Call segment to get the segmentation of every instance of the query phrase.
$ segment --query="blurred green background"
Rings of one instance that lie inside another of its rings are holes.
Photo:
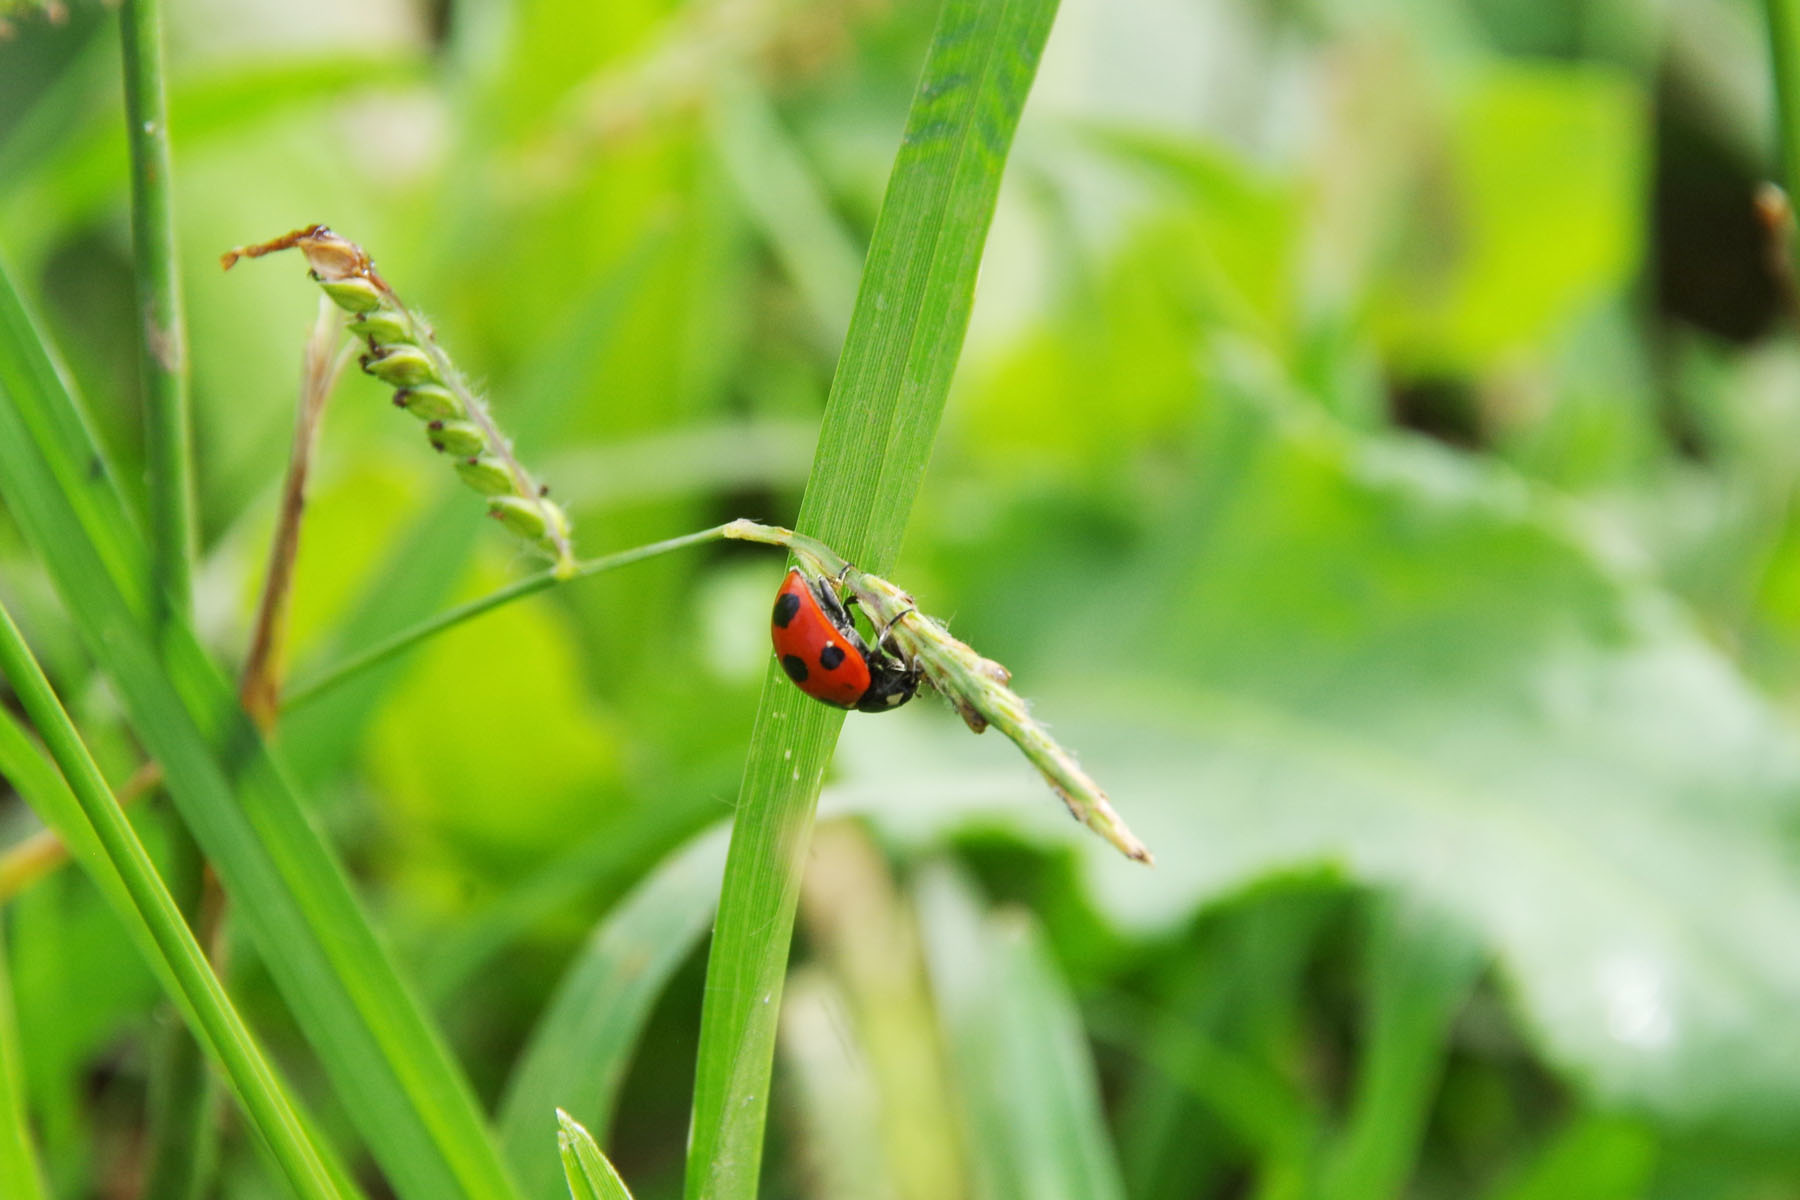
[[[1800,1197],[1800,341],[1752,196],[1774,169],[1764,14],[1751,0],[1065,0],[1007,172],[965,355],[896,580],[999,661],[1159,856],[1146,872],[1075,827],[1010,746],[930,700],[846,727],[808,887],[776,1078],[765,1194],[774,1197],[1756,1198]],[[217,269],[218,252],[318,220],[361,242],[490,398],[595,555],[739,516],[792,520],[866,242],[937,6],[924,0],[516,0],[512,3],[169,3],[177,219],[191,334],[203,539],[202,628],[223,662],[241,662],[285,461],[302,345],[317,300],[296,258]],[[781,562],[765,550],[720,547],[643,564],[510,607],[283,719],[278,740],[486,1101],[498,1102],[521,1046],[586,932],[686,839],[731,815]],[[141,440],[116,24],[106,7],[75,0],[59,22],[20,8],[0,49],[0,247],[29,287],[107,444],[132,465]],[[350,375],[329,409],[298,572],[293,677],[302,680],[361,644],[533,569],[365,378]],[[18,896],[8,914],[32,1106],[60,1196],[130,1196],[157,988],[85,880],[62,872]],[[606,1146],[642,1200],[678,1195],[703,965],[704,912],[639,1041]],[[0,522],[0,584],[117,781],[140,757],[18,535]],[[326,1120],[341,1120],[247,947],[232,961],[233,984]],[[221,1195],[267,1194],[252,1148],[228,1122]],[[3,811],[11,839],[33,828],[16,801]]]

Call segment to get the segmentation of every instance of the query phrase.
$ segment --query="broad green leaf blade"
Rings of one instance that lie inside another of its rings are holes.
[[[1123,1189],[1079,1015],[1035,924],[1023,913],[984,915],[969,884],[941,867],[921,878],[918,903],[930,974],[969,1124],[967,1140],[983,1200],[1007,1200],[1011,1197],[1057,1197],[1061,1200],[1123,1200]]]
[[[49,1200],[31,1131],[29,1115],[25,1102],[23,1071],[23,1051],[13,1003],[10,956],[4,940],[0,940],[0,1194],[15,1200]]]
[[[191,1026],[230,1078],[253,1129],[267,1146],[296,1196],[333,1199],[340,1193],[266,1058],[224,991],[143,847],[4,608],[0,608],[0,671],[31,717],[62,772],[61,779],[43,764],[10,714],[0,713],[0,767],[48,822],[63,832],[130,929]]]
[[[602,1133],[610,1126],[619,1088],[649,1012],[671,976],[706,931],[714,911],[725,848],[725,831],[720,828],[674,854],[600,922],[586,946],[565,974],[518,1061],[500,1107],[498,1122],[501,1141],[527,1195],[546,1195],[554,1188],[558,1163],[548,1139],[545,1116],[553,1111],[573,1110]]]
[[[980,257],[1010,144],[1055,13],[1055,0],[947,0],[939,20],[871,244],[849,332],[827,407],[797,528],[826,542],[866,569],[884,571],[895,558],[924,471],[966,329]],[[740,1200],[756,1194],[775,1033],[799,881],[819,786],[843,716],[803,697],[771,661],[754,725],[708,968],[686,1180],[688,1199]]]
[[[632,1200],[630,1192],[588,1132],[564,1111],[556,1109],[555,1116],[559,1126],[558,1146],[572,1200]]]
[[[1141,880],[1080,848],[1081,872],[1103,910],[1128,930],[1165,932],[1226,895],[1274,875],[1319,867],[1440,906],[1484,942],[1535,1050],[1589,1095],[1685,1126],[1717,1123],[1789,1143],[1800,1124],[1800,1028],[1780,1015],[1800,1008],[1800,960],[1779,951],[1800,923],[1800,874],[1787,850],[1800,801],[1800,737],[1662,590],[1596,552],[1559,502],[1547,502],[1512,476],[1409,440],[1363,438],[1288,411],[1272,415],[1262,397],[1219,401],[1202,436],[1193,491],[1151,518],[1193,536],[1113,563],[1118,586],[1099,580],[1036,640],[1057,647],[1055,661],[1009,663],[1160,855],[1156,873]],[[1078,832],[1043,806],[1033,780],[996,749],[920,714],[900,713],[846,739],[836,800],[875,810],[894,834],[997,821],[1060,844]],[[1096,646],[1091,632],[1103,612],[1113,634]]]
[[[398,1193],[416,1200],[452,1195],[505,1200],[515,1195],[468,1087],[368,922],[330,850],[309,823],[281,768],[237,702],[234,690],[185,626],[171,623],[154,643],[122,580],[89,536],[91,530],[65,484],[84,477],[75,464],[94,461],[91,448],[71,461],[68,439],[35,440],[28,414],[66,432],[74,427],[67,393],[14,383],[47,383],[42,344],[0,321],[0,497],[45,564],[91,652],[111,677],[134,728],[163,770],[181,815],[234,900],[237,915]],[[104,541],[129,545],[127,526],[113,525],[96,531]],[[0,314],[17,307],[9,279],[0,272]],[[74,496],[92,500],[92,488]]]

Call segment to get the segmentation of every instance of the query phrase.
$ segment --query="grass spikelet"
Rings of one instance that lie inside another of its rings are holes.
[[[812,573],[838,579],[906,661],[918,663],[930,685],[949,701],[973,732],[982,733],[991,725],[1006,735],[1032,763],[1075,818],[1133,860],[1153,866],[1153,856],[1120,817],[1101,788],[1031,714],[1025,700],[1010,688],[1010,671],[953,637],[942,623],[919,611],[912,597],[884,578],[860,571],[820,541],[787,530],[740,519],[725,526],[725,537],[787,547]]]
[[[425,422],[428,444],[451,459],[457,475],[465,484],[487,498],[489,515],[519,538],[552,558],[557,575],[568,578],[576,568],[567,516],[519,463],[485,406],[440,347],[427,323],[397,297],[361,246],[317,224],[253,245],[234,248],[220,257],[227,271],[239,260],[296,248],[306,257],[312,277],[331,300],[352,317],[346,327],[368,346],[359,361],[364,372],[395,388],[394,404]]]

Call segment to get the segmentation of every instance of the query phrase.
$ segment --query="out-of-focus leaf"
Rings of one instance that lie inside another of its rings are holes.
[[[1594,1115],[1575,1118],[1543,1147],[1537,1156],[1490,1193],[1490,1200],[1558,1200],[1578,1196],[1586,1200],[1627,1200],[1644,1195],[1656,1158],[1654,1140],[1642,1122],[1617,1116]]]
[[[10,962],[4,942],[0,940],[0,1193],[14,1200],[46,1200],[48,1194],[45,1190],[25,1102],[23,1067],[23,1047],[14,1009]]]
[[[1103,1114],[1095,1075],[1073,1001],[1034,923],[1023,913],[984,916],[968,883],[942,868],[921,879],[918,904],[928,965],[969,1125],[968,1143],[978,1179],[977,1195],[989,1200],[1028,1197],[1064,1200],[1123,1200],[1124,1193]]]
[[[555,1183],[557,1160],[550,1150],[547,1113],[579,1112],[594,1129],[608,1130],[618,1100],[617,1091],[651,1008],[670,977],[706,931],[716,904],[718,880],[726,848],[724,828],[703,836],[671,858],[600,922],[583,951],[568,971],[520,1057],[500,1108],[498,1121],[502,1147],[515,1164],[526,1195],[541,1195]]]
[[[1366,974],[1370,981],[1355,1091],[1347,1127],[1326,1155],[1316,1194],[1329,1200],[1347,1200],[1400,1194],[1412,1172],[1438,1086],[1450,1025],[1466,1001],[1483,960],[1464,930],[1413,903],[1382,897],[1370,905]]]
[[[1421,165],[1415,213],[1395,224],[1396,265],[1373,315],[1383,341],[1395,358],[1423,370],[1477,370],[1532,343],[1628,283],[1640,252],[1647,115],[1640,89],[1629,77],[1600,66],[1493,66],[1460,83],[1449,108],[1442,162]]]
[[[596,826],[607,813],[592,800],[619,777],[620,736],[579,685],[574,641],[554,612],[541,602],[512,605],[477,622],[440,635],[425,648],[375,723],[369,766],[386,801],[403,815],[407,827],[434,834],[469,854],[492,856],[496,867],[534,862]],[[470,594],[480,595],[505,581],[485,572]],[[511,796],[511,803],[495,805],[494,796]]]
[[[807,1194],[820,1200],[897,1200],[899,1194],[882,1145],[880,1103],[863,1049],[849,1031],[854,1024],[841,991],[822,970],[801,967],[792,974],[784,991],[778,1050],[781,1067],[793,1090],[791,1106],[798,1144],[803,1148]]]
[[[1140,874],[1082,852],[1086,875],[1103,906],[1128,927],[1166,929],[1206,902],[1272,873],[1316,863],[1426,899],[1480,933],[1542,1054],[1598,1096],[1633,1103],[1683,1123],[1723,1121],[1775,1138],[1800,1128],[1800,1032],[1780,1015],[1800,1004],[1800,962],[1776,949],[1800,923],[1800,875],[1786,850],[1800,805],[1800,742],[1662,592],[1595,552],[1556,508],[1511,477],[1416,443],[1364,440],[1247,404],[1214,414],[1190,496],[1154,518],[1186,533],[1151,556],[1119,561],[1038,640],[1038,663],[1014,662],[1015,680],[1158,855],[1157,871]],[[926,830],[943,820],[1075,833],[1008,746],[973,741],[947,717],[918,707],[880,723],[850,723],[838,800],[881,808],[890,828]]]

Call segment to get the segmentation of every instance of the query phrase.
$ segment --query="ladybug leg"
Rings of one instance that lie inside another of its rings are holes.
[[[850,572],[855,569],[853,564],[846,562],[842,569],[834,577],[834,594],[838,595],[843,606],[847,607],[859,604],[857,595],[853,592],[845,594],[844,589],[845,580]]]
[[[909,605],[884,624],[877,634],[876,641],[876,647],[879,652],[894,653],[897,658],[899,655],[889,643],[889,636],[895,624],[905,617],[917,611],[915,606]]]

